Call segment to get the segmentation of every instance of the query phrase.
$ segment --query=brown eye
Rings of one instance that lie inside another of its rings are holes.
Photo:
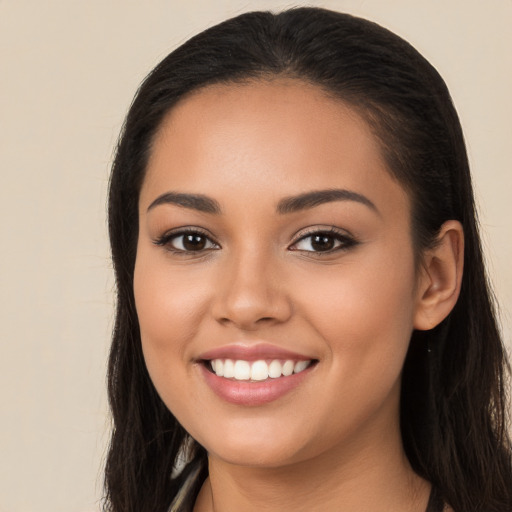
[[[185,232],[167,234],[155,241],[155,244],[162,246],[171,251],[177,253],[196,253],[220,248],[218,244],[214,243],[208,236],[198,231],[187,231]]]
[[[340,250],[347,249],[357,244],[355,240],[345,234],[339,233],[336,231],[318,231],[302,237],[289,249],[306,252],[319,253],[325,253],[334,252]]]
[[[331,236],[324,234],[319,234],[311,237],[311,241],[310,243],[312,248],[316,251],[327,251],[333,249],[335,245],[335,239]]]
[[[189,234],[185,235],[181,235],[183,248],[187,251],[196,251],[203,250],[207,244],[207,240],[205,236],[198,234]]]

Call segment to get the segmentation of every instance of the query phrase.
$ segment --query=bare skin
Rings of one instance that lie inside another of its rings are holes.
[[[217,460],[210,460],[210,470],[211,476],[204,484],[193,512],[210,512],[228,510],[257,511],[297,510],[302,512],[317,511],[344,511],[353,512],[365,510],[372,511],[425,512],[430,491],[430,485],[413,473],[405,459],[394,467],[389,467],[388,455],[394,456],[391,445],[380,448],[380,453],[371,449],[374,464],[368,469],[368,463],[363,454],[359,459],[358,470],[354,459],[345,467],[333,456],[329,467],[324,457],[288,468],[269,469],[243,468],[228,466]]]
[[[161,397],[183,426],[209,453],[209,476],[198,498],[194,512],[258,511],[387,512],[425,512],[431,485],[413,472],[403,451],[399,422],[400,377],[412,329],[432,329],[450,312],[458,297],[462,267],[463,236],[460,224],[450,220],[442,228],[436,248],[423,254],[421,266],[416,265],[411,235],[409,195],[388,173],[378,142],[362,118],[342,102],[327,97],[319,89],[298,81],[281,80],[209,87],[186,98],[169,113],[156,137],[139,201],[140,226],[134,281],[134,289],[146,366]],[[216,392],[209,381],[226,383],[222,376],[214,376],[205,354],[211,350],[254,347],[261,343],[295,353],[312,364],[290,391],[263,403],[234,403]],[[323,190],[317,202],[296,199]],[[333,197],[324,191],[343,191]]]

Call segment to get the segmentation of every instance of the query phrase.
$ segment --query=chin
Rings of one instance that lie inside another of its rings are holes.
[[[283,449],[283,446],[276,446],[271,443],[267,445],[253,444],[249,446],[247,445],[224,446],[218,447],[218,451],[208,451],[209,457],[219,459],[226,463],[237,466],[266,469],[282,467],[297,461],[296,447],[292,450]]]
[[[287,465],[307,458],[306,449],[307,441],[304,427],[297,425],[276,425],[275,421],[271,426],[261,421],[251,421],[249,427],[243,422],[232,422],[227,425],[219,426],[213,431],[208,432],[204,438],[199,434],[196,439],[207,451],[210,457],[216,458],[230,464],[248,467],[275,468]]]

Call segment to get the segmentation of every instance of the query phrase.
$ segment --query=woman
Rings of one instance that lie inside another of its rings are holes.
[[[109,367],[109,388],[114,428],[106,469],[107,511],[362,510],[487,512],[512,510],[511,450],[506,424],[507,365],[483,265],[466,152],[460,125],[446,86],[435,70],[406,42],[372,22],[321,9],[299,8],[278,14],[249,12],[193,37],[161,62],[143,83],[128,114],[112,171],[109,201],[110,235],[118,289],[117,314]]]

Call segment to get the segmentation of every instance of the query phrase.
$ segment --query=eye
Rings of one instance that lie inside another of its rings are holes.
[[[345,249],[355,245],[356,241],[348,235],[340,233],[338,231],[331,229],[332,230],[318,231],[310,233],[302,237],[289,248],[293,250],[321,253],[327,253]]]
[[[195,230],[187,230],[185,231],[175,232],[166,234],[153,242],[157,245],[163,246],[172,252],[181,253],[196,253],[219,248],[218,244],[212,241],[210,237],[199,231]]]

